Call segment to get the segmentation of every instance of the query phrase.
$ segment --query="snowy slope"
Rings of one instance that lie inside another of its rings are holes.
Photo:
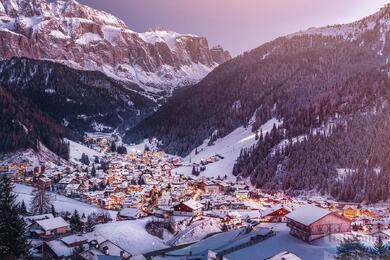
[[[103,209],[85,203],[63,196],[53,193],[49,193],[53,204],[57,212],[65,211],[72,212],[76,210],[81,214],[83,213],[87,215],[93,213],[97,213]],[[17,196],[17,202],[25,201],[28,208],[32,197],[31,193],[34,189],[33,187],[20,184],[16,184],[13,191]],[[109,212],[112,218],[115,219],[117,212],[113,211],[106,211]]]
[[[289,232],[289,228],[283,223],[279,223],[277,224],[262,224],[261,227],[272,228],[276,233],[276,235],[264,241],[254,245],[226,255],[227,258],[231,260],[254,259],[266,259],[284,251],[288,251],[305,260],[320,259],[334,259],[334,255],[336,252],[336,247],[339,241],[336,236],[334,241],[330,241],[326,238],[317,240],[313,244],[309,244],[290,235]],[[227,232],[208,238],[186,248],[171,252],[165,257],[158,256],[154,259],[181,259],[183,255],[188,255],[191,250],[193,255],[205,254],[208,249],[218,251],[232,246],[241,244],[249,240],[249,237],[254,235],[253,233],[248,235],[240,234],[240,230]]]
[[[152,251],[162,249],[167,247],[163,242],[163,241],[156,237],[151,235],[145,230],[145,226],[149,220],[151,219],[147,218],[135,220],[115,222],[104,224],[96,226],[95,231],[132,254],[132,255],[136,255],[141,254]]]
[[[241,149],[250,147],[256,143],[255,134],[251,132],[251,126],[246,128],[240,127],[225,137],[217,140],[213,146],[207,146],[208,140],[205,140],[203,144],[197,148],[199,154],[195,154],[195,149],[185,158],[184,158],[186,165],[175,170],[178,174],[192,175],[192,168],[191,163],[199,163],[202,159],[206,159],[215,155],[221,155],[224,159],[208,165],[206,166],[206,170],[199,176],[214,177],[222,177],[226,174],[229,180],[235,180],[235,178],[232,174],[233,167],[240,153]],[[264,134],[272,130],[275,123],[277,127],[281,122],[274,118],[273,118],[260,127]]]
[[[76,162],[79,161],[83,153],[87,155],[90,159],[95,157],[96,156],[100,157],[101,155],[100,153],[95,150],[91,149],[84,145],[80,144],[68,139],[65,140],[70,143],[70,158],[71,160]]]

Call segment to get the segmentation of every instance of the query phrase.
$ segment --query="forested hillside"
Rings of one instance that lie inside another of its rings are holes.
[[[0,61],[0,83],[27,98],[42,110],[64,125],[79,132],[86,131],[111,131],[119,126],[126,127],[127,125],[132,126],[141,119],[153,111],[157,104],[151,99],[143,95],[144,91],[134,84],[120,82],[110,78],[100,72],[76,70],[61,64],[49,61],[41,61],[23,58]]]
[[[0,86],[0,116],[1,120],[0,129],[0,152],[10,152],[18,149],[30,147],[38,150],[40,141],[42,143],[56,154],[66,159],[69,159],[69,145],[62,139],[65,137],[70,137],[71,133],[48,116],[25,98],[13,92],[2,86]]]
[[[389,189],[390,172],[387,168],[387,159],[381,154],[390,154],[385,135],[390,121],[388,110],[390,85],[388,60],[390,52],[389,35],[390,6],[388,6],[376,14],[352,24],[313,30],[277,39],[221,65],[196,86],[182,92],[173,98],[155,114],[143,121],[127,135],[127,140],[132,141],[154,136],[162,141],[162,148],[171,153],[186,155],[214,133],[219,137],[225,136],[239,126],[246,125],[255,111],[256,119],[252,130],[261,132],[260,126],[274,116],[284,122],[268,136],[263,136],[256,147],[242,153],[234,170],[234,174],[251,178],[253,184],[263,188],[299,191],[315,189],[342,199],[360,201],[365,200],[376,201],[389,198],[389,191],[381,197],[376,189]]]

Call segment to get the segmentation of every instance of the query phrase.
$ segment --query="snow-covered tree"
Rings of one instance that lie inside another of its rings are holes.
[[[20,214],[25,215],[28,213],[24,200],[23,200],[20,205],[19,210],[20,208]]]
[[[31,213],[35,215],[42,214],[46,214],[51,213],[51,200],[49,196],[44,189],[38,189],[33,191],[33,197],[31,201]]]
[[[16,195],[12,193],[12,185],[10,179],[5,175],[0,175],[0,259],[12,259],[17,258],[23,259],[27,258],[29,246],[24,236],[25,229],[25,225],[23,219],[19,216],[20,210],[19,206],[16,202]]]
[[[88,232],[92,232],[94,229],[95,224],[91,215],[88,215],[87,220],[85,226],[85,231]]]
[[[81,232],[83,227],[82,228],[82,223],[80,219],[80,216],[77,210],[75,210],[73,215],[71,217],[69,221],[70,225],[70,227],[73,231],[77,232]]]
[[[57,217],[58,213],[57,213],[53,204],[51,206],[51,212],[54,217]]]
[[[83,153],[80,160],[83,164],[88,165],[90,164],[90,161],[88,155],[87,155],[84,153]]]

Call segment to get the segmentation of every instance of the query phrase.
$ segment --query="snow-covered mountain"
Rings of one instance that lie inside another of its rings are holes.
[[[151,137],[159,139],[163,151],[197,159],[208,157],[214,153],[234,161],[230,165],[223,159],[208,166],[205,175],[229,175],[233,164],[233,175],[242,178],[247,178],[259,188],[273,190],[288,190],[294,192],[319,191],[341,200],[377,202],[390,199],[387,185],[390,179],[389,155],[390,125],[390,4],[378,12],[357,22],[308,30],[276,39],[222,64],[195,86],[185,89],[172,98],[155,113],[141,122],[124,137],[124,141],[133,142]],[[250,135],[242,129],[248,127],[257,141],[255,145],[238,141],[247,140],[243,135]],[[269,127],[263,126],[273,118],[282,123]],[[234,151],[234,146],[245,148],[241,151]],[[190,167],[182,172],[192,171]]]
[[[319,35],[327,37],[339,37],[345,40],[353,42],[354,41],[360,40],[360,45],[363,46],[369,42],[364,40],[366,34],[371,34],[375,38],[370,39],[370,43],[375,43],[370,47],[373,49],[377,49],[379,55],[383,56],[385,50],[389,51],[389,47],[387,46],[388,34],[390,31],[390,4],[386,4],[380,11],[374,14],[360,20],[347,24],[342,24],[323,27],[319,28],[313,27],[307,30],[291,34],[289,37],[299,36],[306,35]]]
[[[65,1],[33,0],[0,0],[0,58],[7,59],[17,56],[38,59],[46,59],[64,63],[77,69],[92,70],[99,70],[111,77],[136,83],[150,92],[157,92],[163,90],[170,92],[174,88],[194,84],[200,80],[218,65],[230,59],[230,54],[219,46],[210,49],[206,38],[188,34],[181,34],[167,30],[156,29],[143,33],[138,33],[129,29],[124,22],[114,16],[103,11],[99,11],[72,0]]]

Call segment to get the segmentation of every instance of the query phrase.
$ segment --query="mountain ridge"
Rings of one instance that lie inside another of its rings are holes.
[[[162,142],[162,150],[184,156],[192,152],[208,138],[210,146],[216,138],[224,137],[239,127],[249,127],[248,122],[255,113],[252,131],[258,135],[258,144],[241,152],[233,171],[236,176],[250,179],[253,185],[263,189],[301,191],[314,189],[343,200],[354,201],[378,201],[387,199],[387,193],[378,193],[390,179],[387,159],[380,154],[390,153],[384,145],[372,146],[370,138],[365,137],[359,129],[364,129],[372,136],[381,136],[380,140],[386,140],[386,129],[388,116],[390,67],[388,61],[390,54],[390,32],[389,27],[390,15],[387,7],[377,13],[354,24],[358,27],[369,19],[374,23],[352,37],[346,37],[328,31],[338,32],[341,26],[325,27],[327,34],[313,32],[281,37],[222,64],[195,86],[185,90],[173,97],[156,113],[143,121],[128,133],[124,140],[132,141],[154,136]],[[266,135],[262,136],[260,126],[272,118],[283,122]],[[337,168],[359,169],[357,173],[339,179]],[[339,122],[332,124],[328,130],[320,128],[339,117]],[[370,184],[366,184],[373,179],[380,189],[376,189]],[[375,175],[375,169],[381,168],[380,174]],[[371,173],[364,175],[364,171]]]
[[[124,22],[112,15],[81,4],[73,0],[52,2],[45,0],[28,1],[24,0],[0,0],[0,57],[7,59],[14,57],[27,57],[37,59],[48,59],[63,63],[76,69],[93,70],[101,71],[113,78],[134,82],[150,92],[159,92],[163,90],[169,93],[175,88],[182,86],[187,86],[197,82],[218,65],[231,58],[230,54],[220,47],[209,48],[207,38],[186,34],[180,34],[170,31],[158,29],[143,33],[137,33],[129,29]]]

